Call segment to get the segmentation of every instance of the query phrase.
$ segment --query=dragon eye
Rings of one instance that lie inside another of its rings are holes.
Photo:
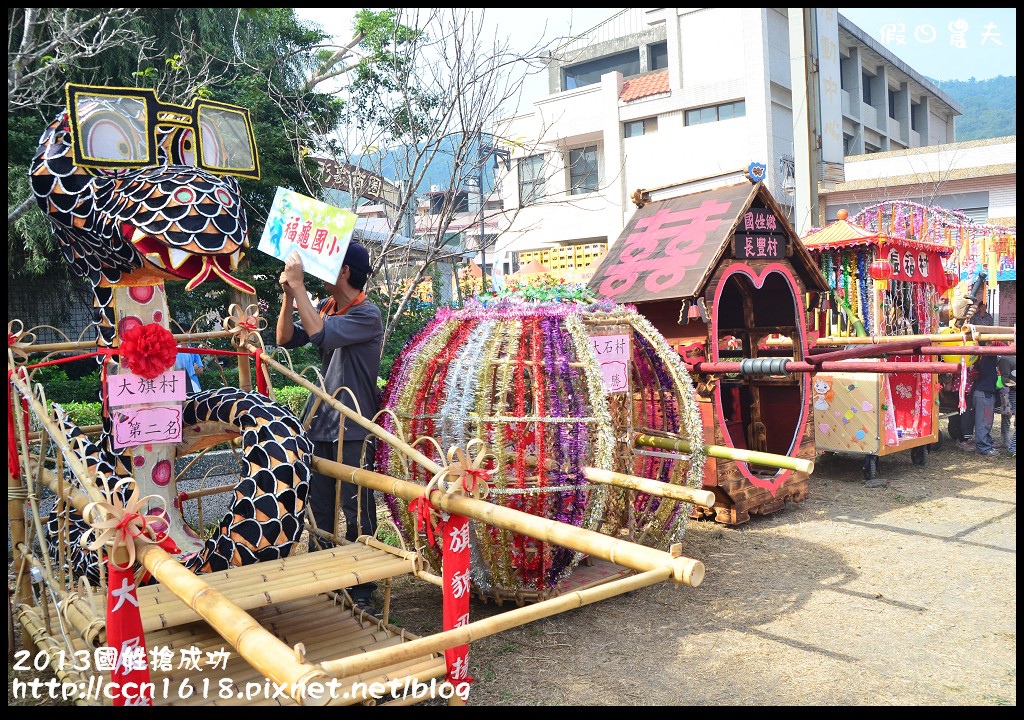
[[[178,154],[179,161],[183,164],[191,166],[196,166],[196,151],[193,131],[190,129],[184,129],[177,138]]]
[[[136,162],[145,160],[148,154],[146,135],[143,128],[138,127],[130,119],[118,114],[100,111],[92,114],[82,123],[82,140],[86,157],[95,160],[105,160],[119,162]]]

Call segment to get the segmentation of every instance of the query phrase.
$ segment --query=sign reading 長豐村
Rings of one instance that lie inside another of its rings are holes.
[[[282,261],[295,249],[299,252],[305,271],[329,283],[336,281],[358,217],[352,212],[326,204],[304,195],[279,187],[270,211],[258,249]]]

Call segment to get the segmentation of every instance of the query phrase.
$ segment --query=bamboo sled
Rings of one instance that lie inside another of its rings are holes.
[[[568,592],[433,636],[419,637],[357,609],[340,589],[371,580],[384,580],[390,594],[390,580],[403,575],[434,581],[418,554],[394,548],[368,537],[327,550],[197,576],[157,545],[132,540],[138,565],[159,582],[139,589],[138,596],[147,647],[166,647],[174,653],[192,647],[203,653],[227,652],[224,667],[204,667],[202,673],[177,668],[152,672],[155,705],[235,705],[408,704],[424,700],[398,692],[369,698],[361,689],[363,683],[394,683],[398,689],[446,676],[444,651],[514,627],[666,580],[696,588],[704,578],[704,564],[682,556],[678,545],[664,551],[457,494],[314,457],[314,470],[411,501],[425,494],[439,510],[460,514],[479,522],[581,552],[620,568],[615,579]],[[103,676],[94,670],[75,672],[60,667],[60,652],[90,651],[104,642],[105,590],[100,587],[89,600],[67,590],[63,576],[54,572],[48,557],[34,557],[23,504],[45,485],[65,504],[83,513],[90,503],[105,500],[38,396],[16,372],[11,379],[12,396],[24,398],[39,429],[31,439],[24,429],[21,401],[12,404],[21,479],[9,472],[9,511],[17,584],[12,602],[12,616],[21,628],[26,647],[40,648],[62,679],[85,689],[70,701],[85,705],[104,704]],[[33,568],[52,587],[57,603],[35,604],[26,579]],[[347,418],[365,424],[384,440],[398,443],[411,460],[439,470],[430,460],[374,424],[356,415]],[[598,478],[595,468],[593,482],[614,481],[621,486],[643,489],[632,476]],[[674,488],[678,501],[704,501],[700,491]],[[35,539],[42,541],[38,510],[33,504]],[[75,473],[82,489],[64,482],[65,472]],[[334,682],[335,693],[315,692]],[[323,401],[337,403],[312,386]],[[268,364],[293,373],[268,357]],[[53,460],[46,460],[51,444]]]

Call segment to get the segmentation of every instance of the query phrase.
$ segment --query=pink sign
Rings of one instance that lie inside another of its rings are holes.
[[[610,393],[625,392],[628,388],[630,352],[630,338],[626,335],[603,335],[589,337],[596,358],[601,369],[603,379],[606,389]]]
[[[132,374],[108,375],[107,384],[108,405],[112,407],[137,404],[163,402],[183,401],[186,396],[186,380],[184,371],[170,371],[151,379]]]
[[[179,443],[182,437],[182,407],[178,405],[166,406],[140,406],[124,407],[110,412],[113,423],[115,445],[119,448],[126,448],[146,444],[169,443]]]

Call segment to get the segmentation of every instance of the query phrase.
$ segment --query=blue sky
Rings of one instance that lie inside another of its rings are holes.
[[[839,12],[919,73],[935,80],[985,80],[1001,75],[1016,76],[1016,8],[839,8]]]

